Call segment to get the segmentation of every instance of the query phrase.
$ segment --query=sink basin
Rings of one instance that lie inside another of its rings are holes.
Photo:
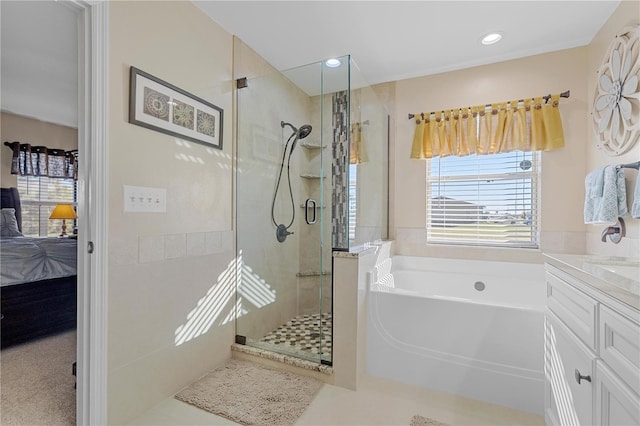
[[[632,265],[612,264],[608,264],[596,263],[596,266],[600,268],[613,273],[630,279],[636,281],[640,281],[640,265]]]
[[[586,256],[583,258],[584,266],[588,269],[593,269],[595,268],[606,271],[609,273],[615,274],[620,277],[629,279],[637,283],[640,283],[640,262],[630,258],[618,257],[613,256],[609,257]]]

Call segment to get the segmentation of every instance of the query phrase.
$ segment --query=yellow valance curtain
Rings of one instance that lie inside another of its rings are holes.
[[[368,158],[364,149],[364,142],[361,122],[358,122],[351,125],[350,152],[350,164],[356,164],[368,162]]]
[[[445,111],[427,116],[416,115],[416,124],[411,155],[411,159],[424,159],[441,156],[463,156],[473,154],[489,154],[510,152],[515,150],[526,151],[546,151],[563,147],[565,142],[559,108],[559,95],[551,95],[548,104],[542,97],[492,104],[489,109],[484,105]]]

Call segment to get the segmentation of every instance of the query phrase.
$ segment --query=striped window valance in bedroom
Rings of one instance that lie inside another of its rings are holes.
[[[4,142],[13,152],[11,168],[11,174],[22,176],[39,176],[57,178],[66,178],[77,179],[78,175],[78,150],[67,151],[60,149],[49,148],[44,146],[33,146],[27,143],[13,142]]]

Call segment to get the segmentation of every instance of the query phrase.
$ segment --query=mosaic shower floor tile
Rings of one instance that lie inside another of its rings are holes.
[[[316,359],[320,358],[329,361],[331,360],[332,340],[332,315],[328,313],[321,314],[303,315],[294,318],[265,336],[257,342],[260,347],[273,349],[278,352],[284,352],[296,354],[305,358]]]

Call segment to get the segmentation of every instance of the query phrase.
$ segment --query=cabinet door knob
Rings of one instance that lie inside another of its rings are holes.
[[[585,380],[586,381],[591,382],[591,378],[590,375],[581,375],[578,369],[575,369],[575,378],[578,384],[582,383],[581,382],[581,380]]]

